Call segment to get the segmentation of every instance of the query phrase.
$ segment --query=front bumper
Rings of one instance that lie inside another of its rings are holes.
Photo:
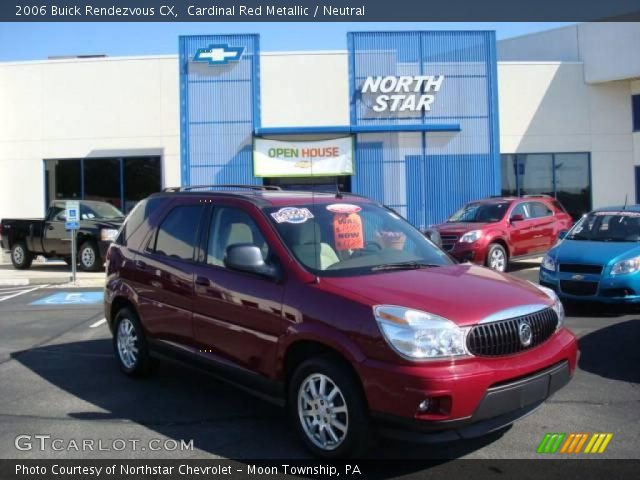
[[[383,433],[401,438],[424,441],[443,441],[482,435],[505,426],[534,410],[548,397],[568,382],[576,367],[578,350],[575,335],[563,328],[542,344],[534,348],[514,355],[490,357],[473,357],[445,362],[422,362],[411,365],[395,365],[369,360],[358,367],[371,413],[378,422]],[[418,407],[424,399],[434,399],[445,407],[421,414]]]
[[[603,275],[587,274],[575,274],[548,270],[541,267],[539,274],[539,283],[555,291],[561,299],[575,301],[598,302],[616,304],[631,304],[640,303],[640,273],[615,276],[608,275],[606,271]]]
[[[467,418],[450,421],[437,421],[428,423],[380,414],[376,416],[381,434],[393,438],[421,443],[443,442],[478,437],[500,429],[533,412],[547,399],[570,381],[571,375],[568,361],[564,361],[549,368],[524,378],[508,383],[489,388],[473,415]]]

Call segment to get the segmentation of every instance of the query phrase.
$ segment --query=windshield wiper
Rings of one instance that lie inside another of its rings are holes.
[[[400,262],[398,263],[391,263],[378,265],[371,268],[372,271],[393,270],[406,270],[437,267],[441,265],[435,264],[415,262]]]

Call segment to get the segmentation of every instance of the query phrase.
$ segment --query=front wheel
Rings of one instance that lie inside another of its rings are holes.
[[[489,247],[486,260],[486,266],[496,271],[500,272],[504,272],[507,270],[508,262],[508,255],[506,251],[502,245],[496,243],[492,243]]]
[[[370,425],[366,404],[356,379],[344,365],[330,357],[324,356],[310,359],[301,364],[295,371],[290,382],[288,399],[291,418],[298,433],[306,445],[316,456],[328,459],[362,455],[370,440]]]
[[[22,270],[30,268],[33,260],[33,255],[27,248],[26,244],[23,242],[18,242],[13,245],[11,252],[11,260],[13,265],[15,269]]]
[[[100,256],[98,248],[96,244],[90,241],[85,241],[81,246],[78,253],[80,269],[86,272],[91,272],[99,270],[101,266],[100,261]]]

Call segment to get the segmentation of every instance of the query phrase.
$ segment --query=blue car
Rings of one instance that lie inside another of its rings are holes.
[[[539,283],[556,291],[559,297],[566,300],[589,301],[612,303],[640,303],[640,205],[613,207],[597,209],[582,217],[561,239],[543,258],[539,275]]]

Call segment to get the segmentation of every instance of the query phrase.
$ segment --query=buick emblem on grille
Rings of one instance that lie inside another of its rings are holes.
[[[522,321],[519,325],[519,333],[520,341],[523,347],[527,347],[531,344],[532,340],[532,330],[530,325],[528,321]]]
[[[579,274],[576,274],[572,276],[572,279],[577,280],[584,280],[585,277],[584,276]]]

